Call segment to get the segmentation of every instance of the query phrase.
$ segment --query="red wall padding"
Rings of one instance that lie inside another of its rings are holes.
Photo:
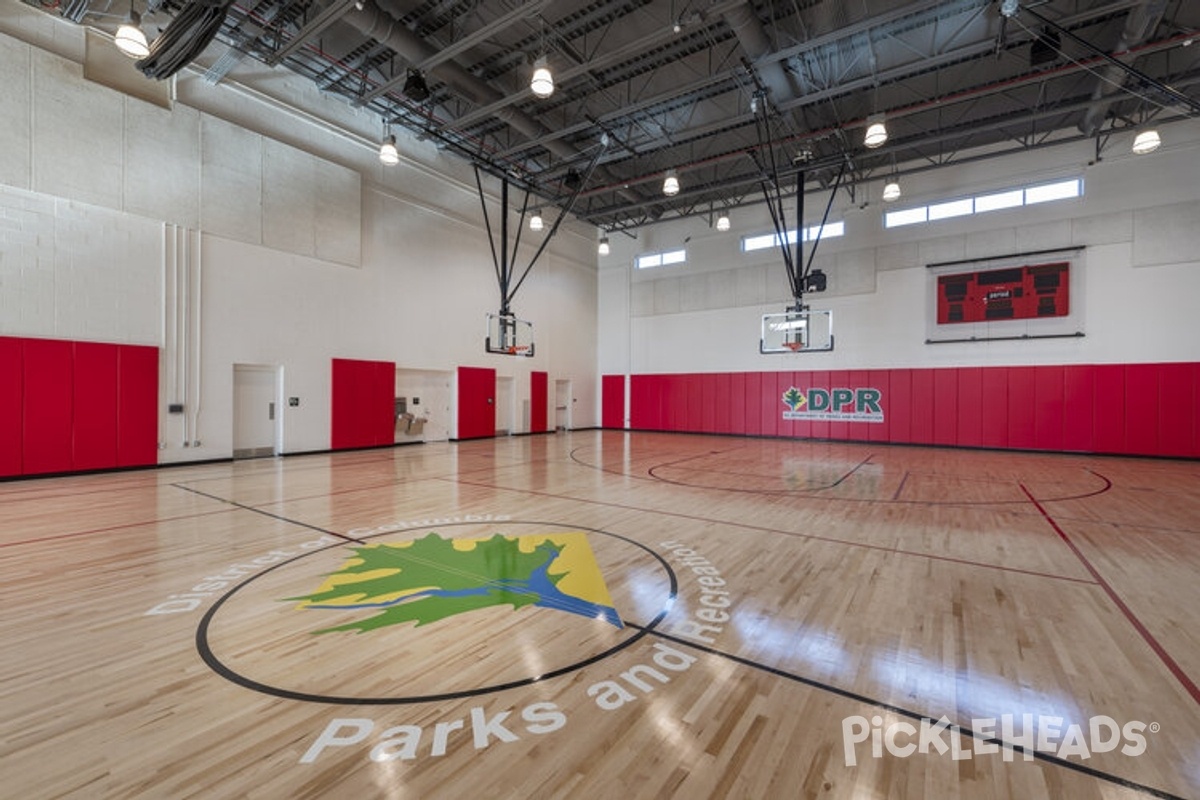
[[[53,473],[148,465],[157,463],[158,347],[0,336],[0,476]]]
[[[394,408],[395,362],[384,362],[334,358],[331,365],[331,449],[340,449],[386,445],[394,442]]]
[[[646,374],[630,376],[630,426],[635,429],[980,447],[1200,458],[1200,363],[1117,365],[1064,365],[881,370],[688,374]],[[881,392],[884,422],[783,419],[783,395],[791,386],[806,392],[811,388],[872,388]],[[605,402],[609,396],[608,379],[622,376],[605,376]]]
[[[129,345],[120,345],[118,349],[117,422],[117,464],[122,467],[151,465],[157,462],[158,413],[159,403],[159,351],[157,347]]]
[[[0,477],[22,474],[23,433],[22,417],[23,376],[22,361],[22,343],[20,339],[0,336]]]
[[[530,375],[530,432],[535,433],[547,432],[548,428],[548,373],[544,371],[532,371]]]
[[[36,339],[24,339],[23,344],[23,366],[24,389],[22,410],[23,428],[23,474],[33,474],[70,471],[72,467],[73,361],[73,345],[71,341]]]
[[[602,405],[601,424],[604,429],[623,429],[625,412],[625,375],[603,375],[602,380]]]
[[[74,469],[98,469],[114,465],[117,461],[118,345],[97,343],[74,342],[73,391],[72,464]]]

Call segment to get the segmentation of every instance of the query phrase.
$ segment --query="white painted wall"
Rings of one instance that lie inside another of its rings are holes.
[[[150,344],[163,347],[160,462],[229,457],[233,442],[233,363],[282,367],[284,397],[300,397],[299,407],[284,407],[284,453],[328,449],[330,433],[330,359],[337,357],[395,361],[398,368],[451,373],[458,365],[489,366],[512,381],[516,409],[528,400],[530,370],[573,381],[580,399],[573,412],[577,428],[598,425],[596,352],[597,298],[594,230],[575,223],[564,225],[513,301],[513,311],[535,324],[536,357],[512,358],[484,353],[484,314],[500,307],[492,259],[470,168],[429,146],[401,136],[402,165],[386,170],[376,158],[380,121],[318,93],[308,81],[252,64],[214,87],[192,70],[180,74],[174,109],[166,110],[83,79],[83,30],[17,3],[0,4],[0,335],[37,336]],[[201,286],[188,302],[178,296],[172,270],[181,260],[193,265]],[[164,413],[183,374],[192,421]],[[198,310],[201,334],[176,347],[176,320]],[[186,253],[164,252],[176,225],[189,243]],[[523,268],[541,237],[526,231],[518,264]],[[486,180],[495,229],[499,186]]]
[[[833,308],[836,349],[827,353],[763,355],[757,351],[762,313],[783,311],[792,300],[778,250],[740,253],[741,236],[772,232],[770,221],[762,205],[732,211],[733,230],[720,234],[700,220],[676,221],[645,228],[635,239],[614,234],[611,255],[600,258],[600,371],[606,374],[995,365],[1200,361],[1200,320],[1195,301],[1200,295],[1200,120],[1163,127],[1164,148],[1149,156],[1132,156],[1128,140],[1113,138],[1099,163],[1090,166],[1094,144],[1066,145],[902,179],[905,196],[893,206],[880,202],[881,180],[851,204],[844,192],[835,199],[830,221],[845,220],[846,236],[821,243],[814,264],[828,275],[829,291],[805,297],[813,308]],[[927,345],[926,313],[932,302],[928,263],[1076,246],[1085,248],[1071,259],[1079,281],[1075,298],[1085,338]],[[882,224],[883,210],[1075,176],[1085,178],[1084,198],[888,230]],[[686,246],[687,264],[637,272],[632,266],[636,254]],[[819,223],[828,193],[809,193],[806,226]]]

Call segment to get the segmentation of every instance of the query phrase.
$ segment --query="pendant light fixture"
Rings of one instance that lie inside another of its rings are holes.
[[[539,56],[534,63],[534,68],[530,84],[530,88],[534,95],[540,98],[548,98],[554,93],[554,83],[552,74],[548,66],[548,62],[546,56]]]
[[[395,166],[399,164],[400,160],[400,155],[396,143],[396,137],[390,133],[390,126],[385,123],[385,134],[379,149],[379,161],[386,166]]]
[[[676,170],[674,168],[666,170],[662,191],[667,196],[673,196],[679,193],[680,186]]]
[[[893,202],[901,197],[901,189],[897,179],[893,177],[884,186],[881,199],[885,202]]]
[[[1156,129],[1151,128],[1143,130],[1137,134],[1132,145],[1132,152],[1139,155],[1147,154],[1156,151],[1161,145],[1161,138]]]
[[[725,232],[729,230],[731,226],[729,217],[725,214],[721,214],[717,219],[715,225],[716,231]]]
[[[599,241],[598,246],[598,254],[603,256],[610,254],[610,246],[608,236],[602,236]]]
[[[149,45],[145,34],[141,27],[141,15],[134,9],[131,1],[129,15],[119,28],[114,38],[114,42],[119,50],[128,57],[136,59],[142,59],[149,55]]]
[[[544,227],[544,221],[540,209],[536,209],[531,216],[529,222],[529,227],[531,231],[541,231]]]
[[[885,117],[881,114],[877,114],[867,118],[868,124],[864,138],[864,144],[867,148],[874,149],[883,145],[888,140],[888,133],[885,122]]]

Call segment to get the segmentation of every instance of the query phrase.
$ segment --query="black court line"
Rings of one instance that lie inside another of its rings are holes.
[[[847,699],[884,710],[918,721],[938,722],[927,715],[791,672],[666,633],[660,630],[652,630],[650,635],[778,677]],[[1166,800],[1187,800],[1181,796],[1136,782],[1089,766],[1034,749],[1028,749],[1021,745],[1009,743],[998,737],[988,737],[965,726],[956,726],[962,734],[989,744],[995,744],[1022,754],[1031,753],[1034,759],[1065,768],[1129,789]],[[632,627],[636,627],[636,623],[626,623]]]
[[[1088,579],[1005,566],[860,542],[778,529],[768,527],[665,510],[556,494],[535,490],[468,481],[455,481],[451,478],[442,479],[463,485],[538,496],[564,501],[615,508],[643,513],[660,515],[763,532],[776,535],[855,547],[899,555],[960,564],[983,568],[1092,585],[1095,581]]]
[[[577,464],[589,469],[626,478],[654,481],[687,488],[746,494],[785,496],[834,502],[921,505],[932,507],[959,507],[1013,505],[1025,505],[1026,499],[969,500],[934,501],[926,500],[899,500],[880,497],[868,498],[822,495],[806,489],[788,490],[752,489],[695,484],[669,480],[653,475],[653,470],[666,464],[653,465],[648,471],[652,477],[645,477],[583,461],[577,454],[580,450],[595,449],[588,444],[571,450],[568,457]],[[1085,499],[1105,493],[1113,488],[1112,481],[1102,474],[1088,467],[1083,467],[1085,471],[1100,479],[1104,485],[1095,490],[1076,495],[1043,498],[1043,502],[1061,502]]]
[[[1200,704],[1200,688],[1188,675],[1151,633],[1078,547],[1032,494],[1022,486],[1029,499],[1049,524],[1136,630],[1146,643],[1195,701]]]
[[[223,503],[286,523],[306,528],[318,532],[336,537],[345,541],[360,544],[367,544],[362,540],[337,532],[268,512],[261,509],[211,494],[180,484],[172,483],[171,486]]]
[[[169,522],[193,519],[221,514],[228,513],[234,509],[221,509],[221,510],[153,519],[80,531],[40,537],[32,539],[0,543],[0,548],[27,545],[41,544],[47,542],[93,535]]]

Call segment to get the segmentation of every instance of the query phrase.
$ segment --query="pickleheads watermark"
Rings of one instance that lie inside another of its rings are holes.
[[[859,756],[859,745],[870,741],[870,757],[882,758],[885,752],[901,759],[917,753],[948,755],[954,760],[969,760],[976,756],[1001,754],[1004,761],[1011,762],[1018,749],[1025,761],[1033,761],[1036,753],[1086,760],[1095,754],[1119,750],[1124,756],[1135,757],[1144,753],[1147,747],[1146,733],[1158,733],[1160,725],[1134,720],[1121,724],[1107,715],[1092,716],[1085,726],[1078,723],[1065,724],[1064,717],[1027,714],[1018,716],[1009,714],[994,718],[972,719],[969,729],[953,724],[944,716],[937,720],[923,718],[914,723],[906,720],[885,723],[882,716],[849,716],[842,720],[843,743],[846,766],[856,766]]]

